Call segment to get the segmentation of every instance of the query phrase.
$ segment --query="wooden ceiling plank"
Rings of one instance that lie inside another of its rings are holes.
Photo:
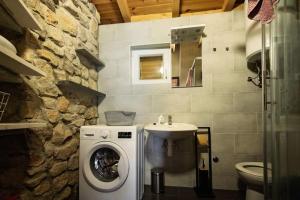
[[[117,0],[118,5],[123,18],[124,22],[130,22],[131,18],[131,15],[127,0]]]
[[[203,4],[195,6],[187,6],[182,5],[181,9],[181,13],[200,12],[203,11],[215,10],[218,9],[222,9],[222,5],[213,5],[212,3],[212,5],[208,3],[209,4]]]
[[[180,15],[180,8],[181,0],[173,0],[172,13],[172,17],[179,17]]]
[[[139,7],[134,7],[136,8],[132,9],[132,14],[135,15],[141,15],[156,14],[163,13],[172,12],[172,4],[157,4],[155,5]]]
[[[172,17],[172,13],[171,12],[168,12],[164,13],[155,14],[139,15],[135,15],[131,17],[131,21],[133,22],[142,21],[152,20],[163,19],[170,18]]]
[[[92,0],[91,2],[94,4],[103,4],[114,3],[117,1],[115,0]]]
[[[222,9],[224,12],[227,11],[231,11],[233,8],[235,4],[236,0],[224,0],[224,3]]]
[[[132,8],[138,7],[149,6],[163,4],[172,4],[173,2],[173,0],[158,0],[160,1],[154,0],[148,0],[144,1],[138,0],[131,1],[133,0],[128,0],[129,7]]]
[[[203,4],[219,5],[223,5],[224,1],[225,0],[215,0],[213,1],[209,0],[205,0],[200,2],[196,1],[185,1],[181,0],[181,6],[201,6]]]
[[[196,15],[209,14],[223,12],[223,10],[221,9],[217,9],[213,10],[209,10],[197,12],[193,12],[183,13],[179,16],[192,16]]]

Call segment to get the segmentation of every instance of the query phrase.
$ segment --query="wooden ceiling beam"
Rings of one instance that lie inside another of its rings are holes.
[[[222,9],[224,12],[227,11],[231,11],[233,8],[235,4],[236,0],[224,0],[224,5],[223,3]]]
[[[127,0],[117,0],[117,3],[118,5],[123,18],[124,22],[130,22],[131,20],[131,14],[128,4]]]
[[[172,17],[179,17],[180,15],[180,10],[181,0],[173,0],[172,11]]]

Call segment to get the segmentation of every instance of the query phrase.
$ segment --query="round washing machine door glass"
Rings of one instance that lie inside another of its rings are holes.
[[[110,192],[114,191],[118,189],[123,185],[126,180],[128,176],[129,170],[129,163],[128,158],[125,152],[121,147],[116,144],[112,142],[99,142],[94,145],[90,150],[84,161],[83,172],[84,176],[86,180],[89,184],[91,186],[95,189],[102,192]]]

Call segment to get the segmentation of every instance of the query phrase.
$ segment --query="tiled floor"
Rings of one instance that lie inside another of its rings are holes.
[[[144,199],[142,200],[242,200],[244,199],[240,193],[236,191],[222,190],[214,190],[215,198],[208,198],[198,197],[192,188],[172,187],[166,187],[165,189],[165,193],[161,194],[154,194],[151,192],[151,188],[148,186],[146,186],[145,189]]]

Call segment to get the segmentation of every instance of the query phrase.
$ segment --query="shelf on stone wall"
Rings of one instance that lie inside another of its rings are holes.
[[[91,95],[96,96],[100,98],[104,98],[106,96],[105,94],[90,88],[84,86],[80,84],[76,83],[72,81],[66,80],[62,80],[64,81],[60,81],[56,84],[60,87],[64,87],[65,88],[67,87],[73,89],[75,91],[81,92],[83,93],[87,93]]]
[[[97,69],[95,70],[99,71],[104,67],[104,63],[99,59],[96,57],[86,49],[84,48],[80,48],[75,50],[82,64],[86,66],[88,68],[93,69]]]
[[[15,1],[9,0],[2,0],[4,1],[0,1],[0,4],[9,12],[6,12],[2,10],[1,13],[1,20],[0,20],[5,27],[10,28],[16,29],[18,31],[19,28],[15,26],[15,21],[21,27],[25,28],[29,28],[35,30],[42,30],[42,26],[40,24],[34,16],[29,10],[25,4],[22,0],[13,0]],[[14,24],[14,27],[10,26]]]
[[[10,71],[10,70],[5,69],[7,68],[1,68],[0,66],[0,80],[1,80],[0,82],[15,83],[22,83],[23,81],[18,74],[15,73]]]
[[[46,76],[46,74],[41,70],[37,68],[20,57],[13,52],[2,47],[0,47],[0,65],[11,71],[16,72],[14,73],[32,76]]]
[[[22,122],[18,123],[0,123],[0,130],[11,130],[24,129],[39,128],[43,128],[47,127],[47,123],[33,123]]]

